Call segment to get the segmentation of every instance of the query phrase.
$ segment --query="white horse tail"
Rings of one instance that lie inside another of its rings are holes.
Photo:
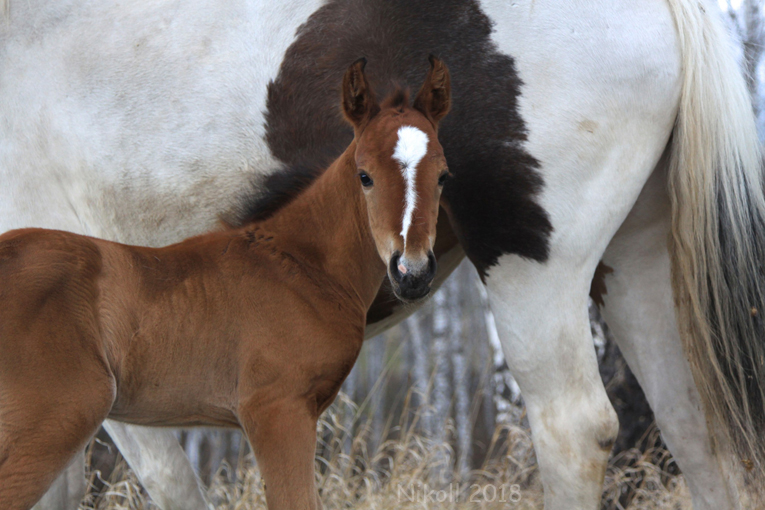
[[[762,158],[751,102],[744,79],[734,57],[733,46],[716,6],[707,7],[696,0],[668,0],[677,28],[684,74],[678,115],[672,141],[669,186],[672,205],[672,237],[670,243],[674,292],[678,318],[685,347],[709,418],[725,430],[746,470],[762,473],[765,468],[765,274],[765,201]]]

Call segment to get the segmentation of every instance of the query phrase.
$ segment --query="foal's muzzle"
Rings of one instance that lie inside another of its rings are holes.
[[[402,258],[398,252],[394,253],[389,262],[388,272],[392,285],[394,291],[398,298],[407,301],[416,301],[425,297],[429,293],[431,285],[436,273],[437,265],[436,259],[432,251],[429,251],[426,259],[413,261]]]

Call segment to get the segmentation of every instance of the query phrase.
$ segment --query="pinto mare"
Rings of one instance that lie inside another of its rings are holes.
[[[410,302],[427,296],[437,267],[433,251],[441,191],[448,172],[436,130],[449,108],[449,74],[443,63],[431,57],[431,68],[412,106],[402,90],[379,105],[364,75],[364,58],[351,65],[343,79],[341,108],[355,132],[350,146],[306,190],[284,206],[285,196],[272,196],[252,208],[244,225],[195,237],[164,248],[136,247],[60,231],[37,229],[15,230],[0,236],[0,309],[0,508],[29,509],[106,418],[154,426],[242,426],[261,468],[269,509],[321,508],[314,480],[317,417],[330,405],[355,361],[363,343],[366,315],[387,272],[396,295]]]
[[[236,217],[242,187],[251,181],[255,198],[279,182],[285,168],[338,156],[354,136],[337,114],[336,94],[322,84],[333,83],[360,53],[370,58],[369,77],[382,90],[392,82],[417,83],[421,60],[430,51],[449,61],[456,97],[438,133],[454,176],[442,198],[460,245],[448,251],[454,261],[464,249],[485,280],[507,360],[525,395],[548,509],[598,508],[603,471],[617,424],[597,373],[586,310],[587,294],[600,259],[604,264],[593,289],[621,349],[645,391],[663,435],[689,485],[695,508],[715,510],[741,507],[738,483],[750,467],[751,487],[763,484],[756,435],[762,438],[761,371],[755,361],[762,353],[761,297],[756,266],[762,239],[761,157],[746,89],[715,5],[694,0],[593,0],[586,2],[436,0],[382,2],[367,0],[201,2],[11,2],[6,22],[0,24],[0,180],[0,225],[5,229],[24,226],[60,228],[136,244],[163,245],[211,228],[219,215]],[[199,495],[178,482],[195,483],[175,441],[161,435],[151,447],[140,447],[160,433],[112,425],[110,431],[156,502],[164,508],[204,508]],[[406,312],[383,301],[370,311],[368,334],[398,320]],[[730,455],[725,430],[744,442]],[[451,265],[439,261],[438,280]]]

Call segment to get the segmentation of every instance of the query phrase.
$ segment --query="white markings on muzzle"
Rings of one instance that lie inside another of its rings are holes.
[[[416,204],[417,196],[415,187],[417,167],[420,162],[427,152],[428,138],[424,132],[414,126],[402,126],[398,131],[398,140],[392,157],[400,164],[406,187],[404,202],[405,206],[403,215],[401,235],[404,239],[404,248],[406,248],[406,241]]]

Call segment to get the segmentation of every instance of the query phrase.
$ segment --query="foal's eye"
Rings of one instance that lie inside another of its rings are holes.
[[[362,171],[358,174],[362,185],[363,187],[368,188],[372,186],[373,184],[373,180],[369,177],[367,173]]]
[[[451,177],[451,175],[448,170],[446,170],[439,176],[438,183],[439,186],[443,186],[446,181]]]

